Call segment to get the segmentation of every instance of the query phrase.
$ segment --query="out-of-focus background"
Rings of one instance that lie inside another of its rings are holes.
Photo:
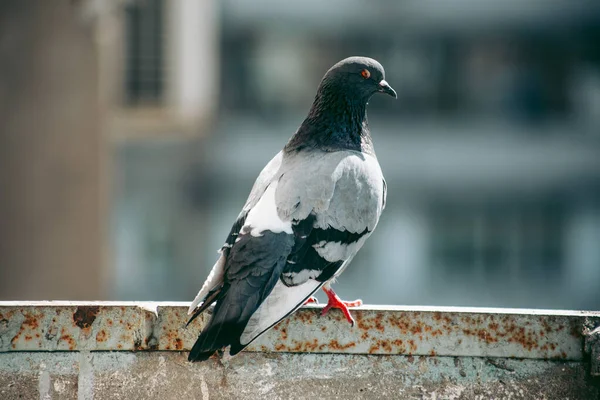
[[[377,230],[335,286],[342,298],[360,297],[367,303],[600,309],[600,3],[580,1],[403,0],[397,2],[237,0],[3,0],[0,9],[0,299],[191,300],[214,263],[218,250],[261,168],[282,147],[305,116],[322,75],[334,62],[351,55],[369,55],[385,65],[388,82],[399,92],[398,101],[376,96],[369,104],[369,118],[377,152],[388,183],[388,204]]]

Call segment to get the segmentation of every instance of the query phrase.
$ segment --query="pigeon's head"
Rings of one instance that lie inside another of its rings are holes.
[[[323,78],[319,90],[324,91],[332,91],[360,101],[368,101],[371,96],[376,93],[385,93],[397,99],[396,91],[386,82],[384,69],[380,63],[373,59],[366,57],[350,57],[339,62],[329,69]]]

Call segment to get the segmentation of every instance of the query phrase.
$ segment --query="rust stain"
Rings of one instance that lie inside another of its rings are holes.
[[[383,332],[385,331],[385,327],[383,323],[382,324],[383,314],[380,312],[378,312],[374,320],[374,325],[377,330],[381,332]]]
[[[319,345],[318,341],[316,338],[311,341],[306,341],[304,342],[293,340],[294,346],[292,347],[287,347],[283,343],[281,347],[276,346],[276,350],[280,351],[299,352],[315,351],[316,349],[322,350],[325,348],[325,344]]]
[[[276,351],[283,351],[287,348],[286,347],[283,343],[280,343],[276,345],[275,348]]]
[[[183,342],[180,338],[176,338],[175,341],[175,349],[178,350],[182,350],[183,348]]]
[[[313,322],[313,315],[315,314],[314,310],[299,310],[294,316],[294,318],[305,324],[312,324]],[[289,324],[289,318],[287,321]]]
[[[378,344],[373,344],[373,346],[372,344],[368,350],[368,353],[371,354],[373,354],[379,350],[379,348]]]
[[[343,350],[354,347],[357,345],[353,342],[348,343],[344,345],[340,344],[337,340],[333,339],[335,340],[331,340],[328,345],[330,349],[339,350]]]
[[[76,346],[76,342],[71,336],[67,334],[63,334],[59,339],[58,342],[63,341],[64,341],[67,343],[69,351],[70,350],[74,350],[75,346]]]
[[[498,339],[487,330],[485,329],[479,328],[481,329],[463,329],[463,333],[468,336],[472,336],[476,337],[480,340],[489,344],[498,342]]]
[[[408,342],[410,349],[410,351],[411,353],[416,351],[417,349],[417,347],[414,341],[415,340],[410,339],[406,342]]]
[[[103,329],[97,333],[96,337],[96,341],[99,342],[103,342],[107,340],[107,336],[108,336],[105,330]]]
[[[423,340],[422,333],[429,333],[433,331],[433,327],[430,325],[425,323],[418,315],[408,315],[404,312],[397,316],[391,316],[389,321],[390,325],[395,326],[400,332],[400,334],[405,335],[421,336],[421,340]],[[433,317],[435,321],[437,315],[438,320],[442,319],[441,315],[435,313]]]
[[[38,318],[39,316],[39,318],[43,317],[43,314],[42,314],[38,316],[34,316],[30,314],[25,314],[25,319],[22,324],[22,327],[26,326],[31,329],[36,329],[39,327]]]
[[[177,330],[169,330],[166,334],[167,344],[166,349],[168,350],[172,349],[177,350],[182,350],[183,348],[183,340],[180,338]],[[140,340],[140,344],[141,346],[141,342]]]
[[[99,311],[99,306],[79,306],[73,315],[73,320],[75,325],[82,329],[86,329],[90,328],[93,323],[94,322]]]
[[[422,333],[422,327],[418,325],[413,325],[411,329],[411,333],[414,335],[416,335]]]
[[[14,350],[16,347],[16,343],[19,339],[21,332],[18,333],[18,334],[14,336],[11,340],[11,346]]]
[[[512,335],[512,336],[508,337],[507,341],[511,343],[517,343],[521,345],[525,349],[529,351],[535,348],[538,348],[539,346],[533,332],[528,331],[523,327],[518,327]]]

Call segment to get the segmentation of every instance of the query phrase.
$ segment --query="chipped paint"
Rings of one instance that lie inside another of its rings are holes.
[[[261,352],[381,354],[391,355],[526,358],[553,360],[584,360],[583,331],[586,321],[600,322],[600,313],[572,311],[458,308],[398,307],[362,307],[352,311],[357,324],[352,328],[336,309],[323,318],[318,314],[323,307],[311,305],[301,309],[249,346],[248,350]],[[38,302],[32,303],[0,302],[0,351],[145,351],[149,350],[186,351],[192,346],[207,317],[203,315],[185,329],[187,303],[105,303]]]

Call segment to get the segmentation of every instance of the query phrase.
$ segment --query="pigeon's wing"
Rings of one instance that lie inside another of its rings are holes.
[[[256,204],[249,209],[242,227],[230,248],[225,246],[222,254],[225,258],[221,282],[207,293],[207,298],[191,319],[204,310],[209,302],[216,301],[216,305],[209,322],[200,334],[189,355],[190,361],[200,361],[209,357],[218,349],[231,345],[231,355],[245,347],[239,340],[249,320],[263,301],[268,296],[279,279],[285,266],[287,257],[291,251],[294,244],[294,237],[291,220],[286,221],[279,218],[275,204],[275,193],[277,189],[277,182],[273,181],[268,186]]]
[[[281,165],[282,157],[282,152],[280,152],[266,165],[259,175],[243,208],[232,227],[222,248],[219,250],[220,256],[211,271],[198,293],[192,302],[188,310],[188,315],[193,314],[188,324],[196,317],[202,313],[215,299],[215,289],[220,288],[223,283],[224,274],[226,261],[230,250],[238,236],[241,229],[244,225],[250,209],[256,205],[267,188],[268,184],[274,179]]]
[[[241,345],[247,345],[268,329],[301,306],[308,298],[326,282],[339,274],[345,268],[376,226],[385,202],[385,184],[378,162],[374,157],[356,152],[317,153],[299,160],[293,160],[282,168],[276,198],[279,213],[284,219],[293,221],[294,245],[287,258],[281,278],[267,297],[250,319],[240,338]]]

